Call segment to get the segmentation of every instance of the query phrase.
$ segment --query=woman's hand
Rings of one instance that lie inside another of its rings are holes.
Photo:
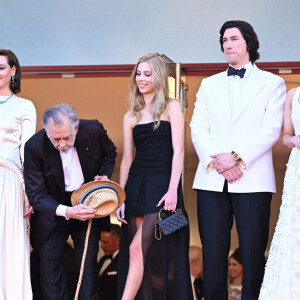
[[[294,145],[296,147],[299,149],[300,149],[300,136],[293,136],[291,139],[291,141]]]
[[[25,211],[24,218],[28,218],[29,219],[28,217],[33,213],[33,208],[29,203],[28,201],[25,201]]]
[[[30,205],[28,200],[26,198],[25,203],[25,211],[24,218],[26,219],[27,229],[30,223],[30,216],[34,211],[32,206]],[[27,230],[28,232],[28,229]]]
[[[177,189],[171,190],[169,189],[167,193],[163,196],[159,202],[158,201],[157,207],[161,206],[164,201],[165,203],[164,208],[165,210],[174,212],[176,210],[177,202]]]
[[[125,218],[125,204],[123,203],[120,208],[117,209],[115,213],[118,220],[120,222],[124,224],[127,224],[127,221],[123,218]]]

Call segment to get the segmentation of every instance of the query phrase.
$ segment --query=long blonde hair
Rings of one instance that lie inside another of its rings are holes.
[[[141,117],[141,111],[145,106],[145,102],[143,96],[140,92],[137,85],[136,80],[137,69],[139,64],[145,62],[149,63],[152,70],[152,78],[155,91],[153,98],[152,115],[155,122],[154,129],[159,128],[161,115],[167,111],[167,104],[169,100],[168,73],[166,65],[162,58],[159,55],[151,53],[141,57],[138,61],[131,75],[130,82],[129,110],[131,111],[136,118],[138,123]]]

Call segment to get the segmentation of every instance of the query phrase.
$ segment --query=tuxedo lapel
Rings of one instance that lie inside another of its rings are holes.
[[[260,70],[254,65],[242,91],[234,109],[232,119],[232,125],[244,111],[251,102],[255,97],[256,94],[258,94],[263,86],[259,80],[259,74]]]
[[[55,178],[57,183],[63,193],[65,190],[65,185],[63,169],[62,163],[59,151],[56,149],[54,147],[48,138],[47,139],[47,148],[49,165]]]
[[[106,258],[104,255],[103,258],[102,256],[97,264],[98,269],[98,273],[100,273],[100,271],[103,265],[106,260]]]
[[[93,162],[90,152],[90,150],[92,146],[90,143],[89,139],[83,135],[81,131],[79,130],[76,136],[75,144],[74,145],[76,148],[79,159],[83,174],[85,182],[89,182],[89,181],[93,180],[93,176],[92,171],[93,169],[90,164]],[[80,130],[80,126],[79,124],[79,128]]]
[[[100,278],[108,275],[109,272],[116,272],[115,276],[116,274],[117,276],[118,264],[118,253],[110,262],[103,271],[101,275],[99,274],[99,276]],[[98,272],[100,273],[100,271],[105,261],[106,261],[105,257],[102,257],[99,262],[98,265]]]
[[[227,73],[223,72],[216,83],[216,87],[215,85],[214,88],[213,93],[215,94],[214,99],[215,99],[217,103],[214,103],[214,106],[218,105],[218,107],[222,112],[223,117],[224,115],[225,120],[224,124],[230,124],[230,116],[231,116],[229,100],[228,84]]]

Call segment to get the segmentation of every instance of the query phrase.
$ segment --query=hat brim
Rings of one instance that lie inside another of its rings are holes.
[[[101,205],[97,211],[96,216],[101,217],[106,216],[112,213],[117,209],[124,203],[125,199],[125,192],[122,187],[113,181],[108,180],[106,181],[93,181],[83,185],[78,189],[73,192],[71,198],[72,205],[75,206],[81,203],[86,204],[84,201],[87,196],[91,191],[91,193],[98,190],[107,188],[111,189],[115,191],[117,195],[117,203],[113,202],[115,201],[106,200],[104,206],[101,202]]]

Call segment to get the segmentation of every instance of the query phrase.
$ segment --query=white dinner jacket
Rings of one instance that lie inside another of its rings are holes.
[[[190,124],[192,140],[199,159],[199,163],[192,188],[213,191],[222,191],[225,179],[223,175],[217,173],[214,169],[208,172],[206,168],[212,159],[209,155],[234,151],[238,153],[246,165],[242,176],[232,184],[228,183],[228,191],[239,193],[264,192],[276,192],[275,180],[272,156],[272,147],[279,138],[282,126],[283,113],[286,90],[285,84],[283,79],[271,73],[258,69],[254,64],[239,98],[236,102],[232,117],[231,117],[228,92],[228,79],[226,71],[202,80],[197,96],[193,116]]]

